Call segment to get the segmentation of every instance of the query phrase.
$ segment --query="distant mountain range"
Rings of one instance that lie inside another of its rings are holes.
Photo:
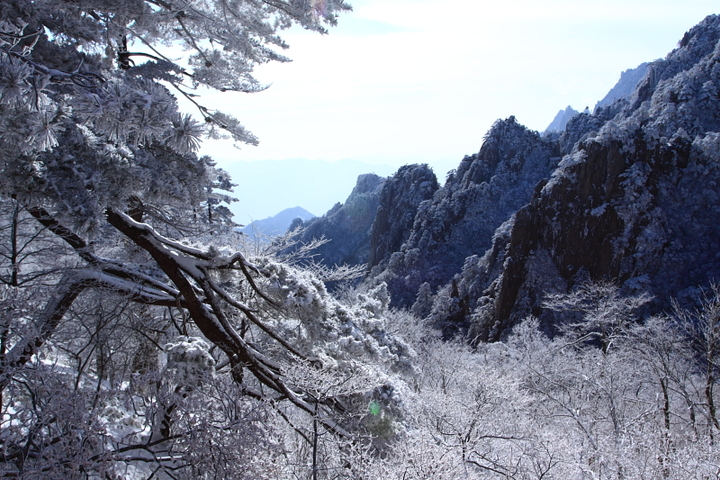
[[[316,216],[301,207],[295,207],[286,209],[271,217],[254,221],[243,228],[242,232],[246,234],[251,241],[262,239],[267,239],[285,233],[295,219],[299,219],[305,222]]]

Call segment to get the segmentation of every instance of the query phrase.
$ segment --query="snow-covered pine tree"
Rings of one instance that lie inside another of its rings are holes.
[[[207,109],[193,92],[198,88],[252,92],[262,89],[251,73],[258,63],[287,60],[278,52],[286,46],[277,32],[294,24],[322,33],[348,5],[341,0],[137,0],[117,2],[102,0],[2,0],[0,7],[0,194],[3,242],[0,338],[0,382],[3,422],[1,471],[19,477],[146,477],[150,476],[240,478],[283,477],[271,459],[284,449],[267,436],[275,418],[292,421],[299,436],[317,442],[322,430],[344,435],[363,424],[352,408],[363,405],[362,391],[382,386],[387,377],[365,365],[364,358],[393,370],[405,368],[406,346],[385,333],[382,316],[387,307],[387,294],[381,289],[367,294],[348,307],[331,298],[313,275],[267,259],[251,261],[238,251],[223,202],[231,180],[208,159],[194,154],[203,138],[229,134],[237,142],[256,142],[232,115]],[[201,121],[178,111],[176,97],[185,96],[198,107]],[[180,61],[169,58],[167,47],[184,53]],[[177,363],[183,358],[203,360],[184,367]],[[265,448],[261,461],[253,450]],[[323,383],[342,386],[327,391]],[[313,454],[313,472],[319,468]]]

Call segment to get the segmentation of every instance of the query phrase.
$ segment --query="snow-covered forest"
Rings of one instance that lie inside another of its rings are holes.
[[[393,252],[422,232],[397,232],[381,238],[372,279],[363,265],[331,267],[313,259],[323,239],[298,243],[298,232],[260,250],[239,234],[226,206],[232,199],[232,179],[209,159],[196,154],[202,139],[226,136],[250,144],[256,140],[231,113],[207,109],[196,92],[204,90],[255,92],[264,88],[251,76],[255,65],[286,60],[279,32],[294,24],[323,33],[348,6],[341,0],[0,0],[0,476],[24,479],[477,479],[708,479],[720,476],[718,381],[720,377],[720,285],[697,280],[692,301],[668,299],[660,309],[651,290],[630,289],[602,270],[545,291],[534,306],[508,322],[486,314],[493,291],[501,301],[515,276],[491,276],[512,263],[515,239],[501,252],[457,257],[464,270],[445,285],[420,284],[419,295],[399,305],[385,279],[395,282],[421,255],[419,247]],[[394,223],[392,215],[418,211],[414,225],[433,225],[433,213],[453,209],[467,190],[437,191],[426,168],[406,168],[424,187],[398,212],[385,208],[385,224],[411,229],[413,217]],[[531,179],[507,185],[507,195],[530,195],[537,180],[552,172],[556,148],[525,132],[512,121],[497,124],[529,145]],[[484,196],[479,204],[495,213],[470,226],[487,234],[483,248],[514,236],[522,218],[488,204]],[[666,108],[686,135],[694,135],[696,154],[690,164],[712,177],[717,137],[683,122],[682,108]],[[717,91],[709,79],[683,94],[685,100],[703,97],[697,107],[708,125],[717,117]],[[577,167],[588,157],[580,146],[568,154],[539,194],[578,177]],[[653,172],[636,165],[621,177],[636,206],[652,203],[642,188]],[[450,330],[439,312],[459,312],[460,295],[473,295],[473,325]],[[595,119],[584,118],[559,141],[570,145],[587,136]],[[459,180],[464,171],[490,178],[467,158],[455,174]],[[188,98],[197,108],[196,117],[178,110],[177,97]],[[654,76],[651,89],[682,69],[672,66]],[[706,209],[711,209],[716,183],[702,187]],[[492,343],[470,333],[485,328],[499,333]],[[609,199],[590,216],[598,219],[615,208]],[[602,137],[625,138],[616,124],[603,130]],[[658,243],[643,229],[643,252]],[[660,105],[636,94],[645,112]],[[720,65],[720,46],[703,52]],[[669,83],[657,91],[678,101]],[[517,155],[507,175],[523,170]],[[707,67],[702,74],[720,78],[720,69]],[[168,47],[185,54],[180,60],[167,56]],[[500,188],[509,177],[478,189]],[[656,122],[650,126],[662,135],[667,125]],[[471,277],[484,268],[486,281]],[[351,204],[335,214],[351,215]],[[397,201],[399,192],[379,197]],[[631,121],[645,125],[639,113]]]

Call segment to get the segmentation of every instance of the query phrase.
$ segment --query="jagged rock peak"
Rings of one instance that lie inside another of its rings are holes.
[[[556,115],[553,120],[548,126],[543,133],[543,135],[547,135],[553,133],[560,133],[564,131],[568,122],[574,117],[580,113],[576,110],[569,106],[564,110],[560,110]]]
[[[372,173],[359,175],[356,184],[348,198],[348,202],[352,200],[354,196],[371,193],[378,189],[384,182],[386,178],[384,178]]]
[[[646,75],[649,67],[649,63],[645,62],[634,68],[628,69],[622,72],[620,78],[614,87],[608,93],[604,98],[597,102],[595,109],[596,112],[599,108],[607,107],[619,100],[624,99],[629,99],[632,95],[640,81],[642,81]]]
[[[496,122],[488,133],[479,153],[464,158],[456,170],[450,173],[444,186],[438,189],[433,198],[420,204],[410,233],[400,250],[390,255],[386,262],[380,262],[371,273],[371,277],[386,282],[392,294],[394,304],[408,307],[413,304],[419,287],[427,282],[432,290],[448,281],[459,271],[468,255],[482,254],[491,244],[493,233],[514,211],[528,201],[535,185],[538,181],[549,176],[559,157],[554,144],[518,123],[514,117]]]
[[[585,121],[605,121],[599,129],[585,129],[586,133],[559,164],[548,183],[536,189],[529,204],[521,208],[487,254],[476,262],[470,262],[456,279],[459,295],[481,279],[486,290],[474,302],[470,334],[480,340],[497,340],[527,314],[539,316],[548,329],[552,328],[553,314],[541,308],[546,292],[563,292],[586,280],[609,280],[617,282],[626,293],[648,292],[656,298],[650,309],[667,309],[671,298],[691,299],[699,286],[706,286],[711,279],[720,277],[720,115],[720,99],[715,85],[720,85],[720,18],[712,15],[687,33],[679,47],[665,59],[652,64],[645,79],[638,85],[631,103],[611,119],[590,118]]]
[[[410,234],[417,211],[421,202],[431,199],[439,187],[437,179],[431,168],[425,164],[420,165],[407,165],[402,167],[384,183],[375,220],[372,227],[370,253],[368,264],[371,268],[387,258],[390,253],[398,251]]]
[[[494,175],[507,166],[507,162],[513,163],[526,153],[527,149],[541,142],[540,135],[536,132],[528,129],[517,121],[513,115],[505,119],[496,121],[485,136],[480,152],[474,155],[464,157],[456,171],[450,173],[448,182],[466,189],[471,183],[479,184],[490,181]]]

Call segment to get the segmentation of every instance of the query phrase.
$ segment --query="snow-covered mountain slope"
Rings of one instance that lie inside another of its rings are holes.
[[[335,206],[322,216],[311,219],[303,224],[304,228],[297,240],[298,244],[289,250],[294,250],[303,244],[309,244],[315,239],[324,239],[329,241],[312,252],[316,260],[329,267],[346,264],[357,265],[366,263],[369,255],[370,241],[370,232],[378,207],[380,195],[386,178],[373,174],[363,174],[358,177],[356,185],[344,203],[337,202]]]
[[[720,16],[710,16],[686,34],[679,47],[662,60],[652,63],[628,102],[620,101],[621,111],[611,119],[603,121],[598,129],[587,133],[561,161],[549,180],[538,184],[531,199],[495,235],[493,247],[481,258],[469,259],[454,280],[456,287],[435,299],[435,315],[439,319],[453,295],[468,306],[461,320],[470,323],[470,334],[480,340],[497,340],[526,315],[538,315],[548,329],[552,329],[553,315],[541,306],[547,292],[564,292],[587,280],[610,280],[619,283],[626,293],[648,292],[655,297],[651,309],[669,308],[672,297],[691,304],[699,289],[720,276],[720,99],[717,88],[720,83]]]
[[[464,332],[477,340],[496,341],[527,315],[537,315],[547,331],[554,331],[555,315],[542,306],[548,293],[567,292],[587,280],[616,282],[626,294],[650,293],[655,299],[646,307],[650,312],[669,308],[672,298],[689,307],[698,297],[698,292],[720,276],[720,16],[711,15],[685,35],[678,47],[665,58],[627,71],[592,113],[588,111],[571,116],[563,131],[540,135],[517,123],[514,117],[496,122],[487,134],[480,152],[464,158],[439,189],[421,166],[406,167],[388,180],[376,190],[377,216],[365,209],[373,235],[335,250],[352,249],[353,255],[330,255],[322,261],[360,263],[370,262],[369,284],[387,283],[394,306],[412,307],[413,311],[429,318],[449,334]],[[335,223],[348,204],[336,207],[314,224],[318,234],[321,224]]]
[[[401,248],[374,267],[371,276],[377,281],[384,281],[388,284],[395,305],[411,306],[419,287],[426,282],[434,289],[448,281],[461,269],[466,257],[483,252],[490,247],[493,233],[510,215],[528,201],[537,182],[549,176],[560,157],[555,142],[548,140],[518,124],[513,116],[506,120],[496,122],[488,134],[479,153],[464,158],[457,169],[449,175],[444,186],[435,192],[433,198],[420,204],[411,230]]]

